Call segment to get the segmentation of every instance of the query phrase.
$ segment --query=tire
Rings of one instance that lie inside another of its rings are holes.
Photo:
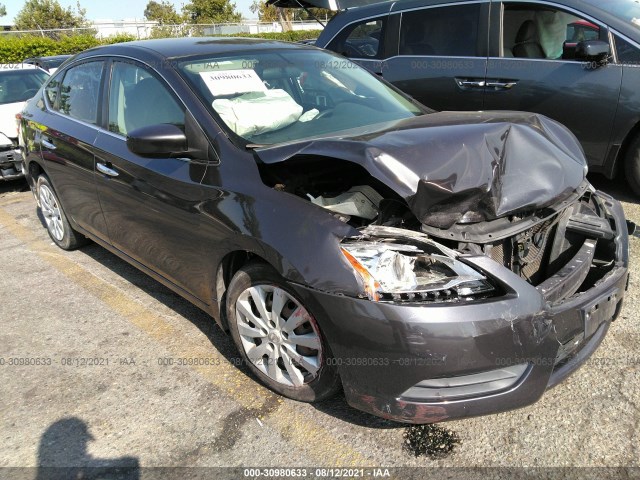
[[[36,186],[38,206],[46,223],[47,231],[50,237],[56,245],[65,250],[73,250],[88,243],[88,239],[74,230],[70,225],[55,192],[48,179],[45,175],[40,175],[37,180]]]
[[[333,357],[315,319],[280,275],[268,265],[258,262],[247,264],[236,273],[231,282],[227,294],[226,310],[231,335],[244,361],[255,376],[270,389],[286,397],[302,402],[315,402],[331,397],[341,388],[336,366],[330,361]],[[280,312],[277,325],[274,319],[274,305]]]
[[[640,196],[640,135],[637,135],[630,145],[625,157],[625,171],[627,182],[636,195]]]

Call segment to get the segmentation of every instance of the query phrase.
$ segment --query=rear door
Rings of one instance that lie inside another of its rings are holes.
[[[622,66],[614,63],[601,67],[576,60],[572,55],[571,47],[580,41],[598,36],[601,41],[609,42],[609,34],[605,25],[576,11],[547,2],[512,2],[493,3],[492,19],[491,52],[487,69],[487,84],[484,106],[485,110],[513,110],[528,111],[546,115],[566,125],[579,139],[585,151],[589,164],[599,167],[604,164],[608,148],[620,93],[622,76]]]
[[[403,5],[400,1],[393,6],[391,17],[397,18],[399,33],[393,37],[395,43],[386,46],[386,58],[381,70],[383,77],[425,105],[438,110],[482,110],[487,60],[488,33],[490,1],[473,1],[460,4],[438,5],[394,12]]]
[[[101,106],[100,100],[105,61],[90,61],[73,66],[55,77],[48,85],[45,92],[49,108],[44,110],[41,125],[35,130],[34,143],[39,146],[45,167],[66,213],[78,226],[99,237],[106,238],[106,226],[98,200],[94,175],[94,144],[98,134],[97,122],[100,114]]]

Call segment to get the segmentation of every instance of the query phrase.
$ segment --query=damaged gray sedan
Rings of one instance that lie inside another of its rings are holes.
[[[53,241],[66,250],[81,246],[88,237],[143,270],[212,315],[232,337],[250,371],[269,388],[292,399],[311,402],[325,399],[343,388],[348,402],[358,409],[401,422],[422,423],[498,412],[530,404],[574,371],[595,351],[621,308],[628,281],[628,225],[618,202],[587,183],[585,157],[575,137],[560,124],[539,115],[513,112],[435,113],[346,59],[309,46],[260,40],[187,38],[125,43],[84,51],[58,71],[26,108],[22,119],[26,142],[25,170]]]

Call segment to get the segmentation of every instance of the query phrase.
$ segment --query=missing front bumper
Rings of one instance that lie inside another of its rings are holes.
[[[22,152],[18,149],[10,149],[8,150],[0,151],[0,180],[10,180],[24,177],[24,174],[22,166]]]

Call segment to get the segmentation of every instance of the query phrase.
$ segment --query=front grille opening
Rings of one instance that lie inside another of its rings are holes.
[[[485,250],[492,259],[508,268],[532,284],[536,286],[560,269],[565,262],[552,262],[551,258],[556,236],[558,232],[558,217],[556,216],[538,224],[528,230],[508,239],[486,246]],[[570,259],[580,245],[575,248],[571,248],[566,252]]]
[[[604,278],[615,266],[616,246],[615,241],[611,239],[611,234],[616,235],[615,223],[598,199],[590,194],[586,194],[579,202],[526,230],[504,240],[483,246],[483,252],[497,262],[503,265],[536,287],[557,273],[571,261],[583,246],[585,241],[589,239],[597,241],[595,255],[586,278],[576,293],[581,293],[591,288]]]
[[[576,293],[582,293],[592,288],[603,279],[605,278],[607,274],[613,270],[615,266],[615,262],[616,254],[615,250],[616,246],[614,241],[605,242],[600,240],[597,244],[594,259],[588,274]]]

